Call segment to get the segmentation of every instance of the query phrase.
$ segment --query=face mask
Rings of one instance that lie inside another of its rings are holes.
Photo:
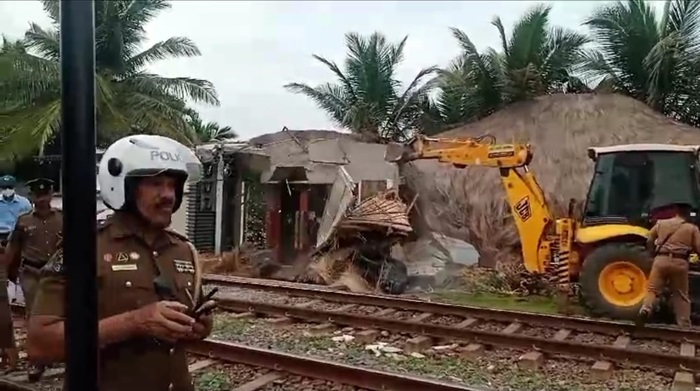
[[[11,189],[3,189],[2,192],[3,197],[8,198],[14,196],[15,192],[15,190],[10,188]]]

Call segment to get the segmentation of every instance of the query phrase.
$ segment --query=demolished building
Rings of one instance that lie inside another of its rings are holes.
[[[338,169],[342,167],[357,187],[359,202],[399,183],[399,174],[397,165],[384,161],[386,147],[380,144],[366,143],[353,134],[324,130],[290,130],[285,127],[282,131],[253,138],[248,142],[251,146],[262,149],[270,158],[270,167],[262,173],[260,180],[265,188],[266,208],[266,233],[267,247],[273,249],[277,262],[290,263],[303,254],[308,254],[315,247],[324,210],[333,184],[338,177]]]

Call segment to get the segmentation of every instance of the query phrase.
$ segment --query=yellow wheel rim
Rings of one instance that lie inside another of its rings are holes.
[[[604,299],[613,305],[626,307],[638,305],[642,302],[645,296],[646,284],[647,279],[644,271],[634,264],[627,261],[617,261],[607,265],[601,272],[599,276],[599,289]]]

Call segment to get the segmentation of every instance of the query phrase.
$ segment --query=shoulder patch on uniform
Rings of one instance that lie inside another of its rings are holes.
[[[183,234],[182,234],[171,228],[166,228],[165,231],[172,236],[176,236],[175,237],[184,241],[189,242],[189,239]]]
[[[97,230],[98,232],[102,231],[108,227],[111,223],[109,220],[110,219],[100,219],[98,220],[97,221]]]

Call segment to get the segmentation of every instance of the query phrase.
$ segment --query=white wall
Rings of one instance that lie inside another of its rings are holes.
[[[187,194],[184,194],[182,202],[180,208],[174,213],[172,217],[171,228],[183,235],[187,235]]]

